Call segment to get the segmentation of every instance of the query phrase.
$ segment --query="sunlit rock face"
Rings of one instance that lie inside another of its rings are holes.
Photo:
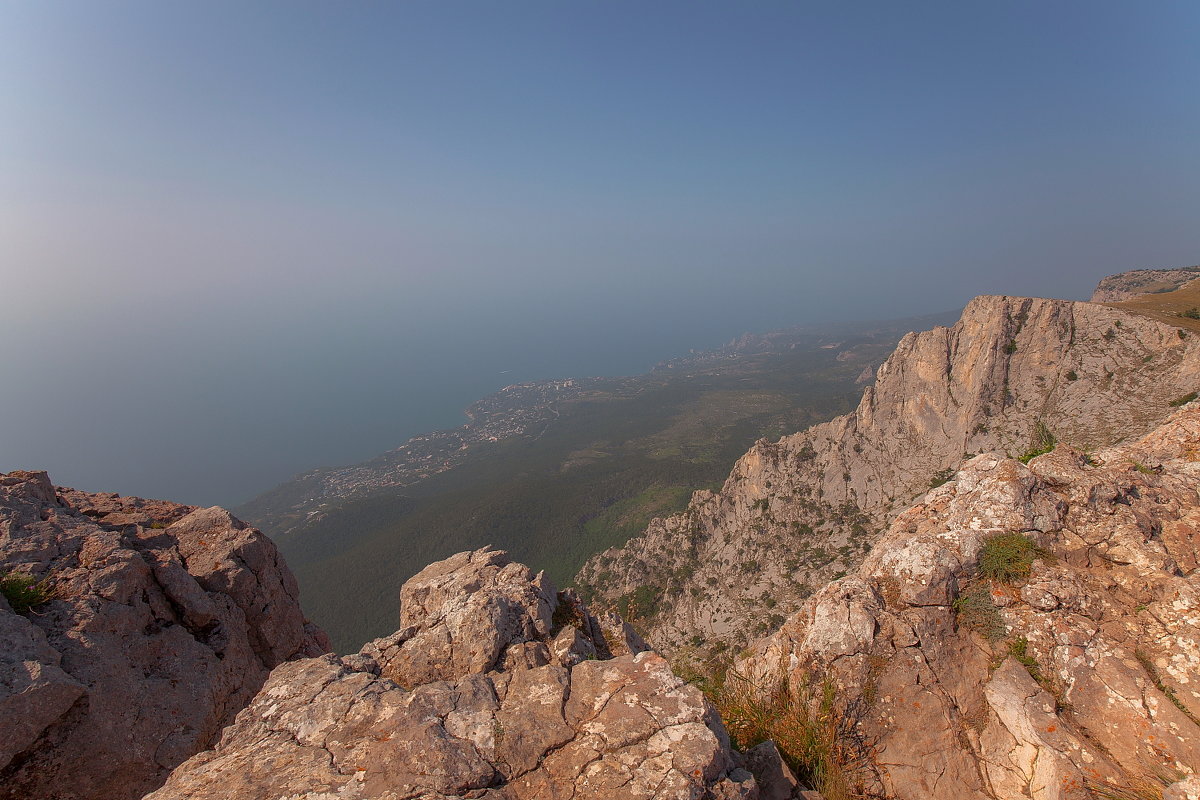
[[[775,634],[755,644],[733,669],[763,687],[786,681],[794,688],[832,680],[841,708],[872,755],[867,786],[884,796],[899,798],[1087,798],[1150,785],[1191,772],[1200,761],[1200,630],[1200,405],[1192,403],[1142,439],[1089,454],[1064,446],[1025,465],[994,453],[973,457],[951,480],[899,515],[856,571],[816,592]],[[981,557],[1002,536],[1023,536],[1039,547],[1027,575],[1005,580],[991,580]]]
[[[754,798],[759,795],[753,776],[736,767],[723,726],[699,691],[671,673],[669,666],[617,618],[598,619],[570,592],[557,593],[543,576],[509,560],[505,552],[484,550],[459,554],[427,568],[403,585],[400,630],[341,660],[330,655],[281,665],[213,750],[195,756],[177,769],[153,800],[284,798],[505,798]]]
[[[46,580],[50,598],[18,613],[0,598],[0,798],[114,800],[139,797],[162,783],[171,769],[208,745],[260,689],[271,669],[293,657],[317,655],[329,649],[325,635],[306,622],[299,607],[296,582],[268,538],[218,508],[202,509],[170,503],[54,488],[45,472],[15,472],[0,476],[0,574],[16,572]]]

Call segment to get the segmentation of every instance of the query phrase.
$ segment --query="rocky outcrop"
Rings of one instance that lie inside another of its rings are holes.
[[[269,539],[222,511],[54,488],[44,472],[15,472],[0,476],[0,575],[20,574],[42,581],[43,595],[20,613],[0,599],[0,798],[83,800],[136,799],[162,783],[170,769],[213,742],[216,736],[253,697],[272,669],[292,657],[318,654],[328,649],[324,634],[308,625],[299,609],[297,585]]]
[[[722,724],[698,690],[674,676],[663,658],[650,651],[619,620],[595,618],[570,592],[557,593],[543,576],[509,560],[505,553],[486,549],[462,554],[430,566],[405,584],[402,594],[400,631],[340,660],[330,655],[281,665],[213,750],[195,756],[176,770],[152,800],[256,799],[479,798],[514,800],[529,798],[756,798],[759,792],[751,773],[737,768]]]
[[[1143,295],[1173,291],[1200,277],[1200,266],[1169,269],[1146,269],[1129,271],[1106,277],[1099,282],[1091,298],[1092,303],[1106,303],[1126,301]]]
[[[1141,440],[1089,454],[1064,446],[1025,465],[992,452],[972,458],[946,483],[898,516],[857,571],[822,588],[776,632],[736,662],[732,673],[760,691],[785,681],[791,691],[832,684],[849,731],[872,752],[873,771],[864,777],[869,794],[891,798],[1068,800],[1072,798],[1152,796],[1134,790],[1190,773],[1200,764],[1200,460],[1200,404],[1192,403]],[[1194,779],[1169,791],[1183,797]]]
[[[880,370],[855,412],[775,442],[760,441],[735,466],[720,492],[698,491],[685,513],[654,521],[642,537],[591,558],[577,577],[584,595],[630,612],[655,647],[666,652],[712,654],[773,630],[817,588],[855,568],[892,517],[933,484],[946,480],[966,454],[995,450],[1015,456],[1043,447],[1054,439],[1087,451],[1146,433],[1172,412],[1171,402],[1200,387],[1200,339],[1160,322],[1106,306],[1055,300],[990,296],[973,299],[955,326],[906,335]]]

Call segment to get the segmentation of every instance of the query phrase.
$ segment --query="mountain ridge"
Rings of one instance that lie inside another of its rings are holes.
[[[723,649],[736,648],[782,622],[814,588],[856,566],[890,518],[933,482],[946,479],[967,453],[998,449],[1016,456],[1046,444],[1033,441],[1039,431],[1086,449],[1111,444],[1123,437],[1145,433],[1171,410],[1170,403],[1200,385],[1200,338],[1154,320],[1104,305],[1047,299],[982,296],[970,302],[956,326],[906,335],[885,363],[853,413],[774,442],[760,441],[738,462],[720,492],[697,492],[685,513],[652,522],[645,535],[590,559],[576,579],[587,597],[637,616],[653,645],[670,653],[689,649],[702,660]]]

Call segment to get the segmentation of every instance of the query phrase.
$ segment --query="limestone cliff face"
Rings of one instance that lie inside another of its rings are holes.
[[[759,691],[785,681],[794,692],[832,682],[847,726],[871,755],[862,777],[867,795],[906,800],[992,800],[1154,796],[1146,787],[1190,773],[1200,764],[1200,584],[1200,405],[1193,402],[1143,439],[1089,454],[1064,446],[1025,465],[990,452],[967,461],[956,477],[898,516],[857,571],[821,589],[773,635],[757,643],[731,669]],[[1025,573],[996,575],[999,537],[1031,542]],[[1160,796],[1186,797],[1199,786],[1193,779]]]
[[[221,510],[54,488],[44,472],[15,472],[0,476],[0,575],[18,573],[46,581],[51,597],[19,613],[0,596],[0,797],[24,800],[118,800],[137,798],[161,784],[170,769],[207,746],[252,698],[272,668],[298,655],[315,655],[329,649],[324,634],[307,624],[299,608],[297,585],[270,540]]]
[[[1146,269],[1129,271],[1106,277],[1100,281],[1091,298],[1091,302],[1098,303],[1121,302],[1146,294],[1172,291],[1200,277],[1200,266],[1170,269]]]
[[[147,800],[273,800],[277,798],[363,800],[438,799],[522,800],[538,798],[657,800],[753,800],[761,796],[754,776],[738,766],[722,724],[697,688],[685,683],[618,618],[593,616],[570,592],[558,593],[541,575],[510,561],[505,553],[486,549],[461,554],[430,566],[406,583],[401,594],[401,630],[341,660],[332,656],[296,661],[279,667],[246,711],[227,729],[215,749],[189,759]],[[785,770],[776,753],[772,773]]]
[[[577,578],[585,593],[632,611],[656,647],[669,651],[688,647],[699,653],[739,645],[778,626],[812,591],[856,566],[892,516],[951,471],[968,454],[995,450],[1016,456],[1035,449],[1048,431],[1058,440],[1087,451],[1148,432],[1172,410],[1171,401],[1200,387],[1200,340],[1173,327],[1109,307],[1058,300],[987,296],[972,300],[956,325],[905,336],[853,413],[775,442],[760,441],[736,464],[720,493],[698,492],[684,513],[653,522],[642,537],[590,559]]]

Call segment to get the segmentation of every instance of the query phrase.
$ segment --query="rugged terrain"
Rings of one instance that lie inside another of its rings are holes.
[[[663,798],[758,798],[759,791],[752,773],[738,767],[721,722],[699,691],[673,675],[664,658],[650,651],[619,618],[595,618],[571,593],[558,593],[545,578],[497,551],[479,550],[433,564],[406,583],[401,593],[402,629],[342,659],[330,656],[294,662],[279,668],[214,750],[198,755],[176,770],[163,788],[149,796],[155,800],[341,798],[345,800],[466,797],[505,800],[524,798]]]
[[[831,686],[852,735],[872,756],[859,777],[870,795],[895,798],[1027,798],[1162,797],[1163,785],[1192,772],[1200,762],[1200,594],[1196,581],[1200,556],[1200,405],[1191,404],[1141,440],[1088,453],[1064,445],[1025,464],[990,452],[970,459],[953,478],[897,517],[857,571],[822,588],[776,632],[738,660],[730,676],[764,692],[782,683],[803,695]]]
[[[399,629],[340,659],[300,611],[295,581],[269,539],[224,511],[53,487],[44,472],[0,475],[0,798],[39,800],[231,798],[238,800],[405,800],[586,798],[794,800],[821,796],[800,786],[787,764],[835,797],[953,800],[1199,800],[1200,743],[1200,341],[1177,310],[1193,290],[1187,284],[1106,304],[1005,297],[977,297],[954,326],[904,336],[853,412],[774,442],[761,440],[738,461],[721,491],[697,491],[685,512],[653,521],[644,535],[587,563],[577,592],[491,548],[471,549],[425,567],[399,589]],[[674,663],[703,671],[715,707],[611,608],[623,610]],[[1142,309],[1146,297],[1172,308]]]
[[[270,540],[218,508],[200,509],[171,503],[55,489],[44,472],[15,472],[0,476],[0,572],[8,595],[20,600],[16,608],[0,595],[0,797],[8,799],[120,800],[139,797],[162,782],[173,767],[209,745],[263,684],[271,670],[292,657],[316,655],[329,649],[324,634],[307,624],[299,608],[297,584]]]
[[[698,491],[685,512],[653,521],[642,537],[590,559],[576,579],[584,595],[628,613],[659,649],[704,660],[775,629],[813,591],[859,564],[889,520],[929,487],[947,479],[965,455],[992,450],[1017,456],[1050,448],[1056,440],[1088,451],[1147,433],[1200,385],[1200,337],[1141,315],[1102,305],[1055,300],[990,296],[973,299],[956,325],[905,336],[853,413],[776,441],[761,441],[738,461],[720,492]]]

